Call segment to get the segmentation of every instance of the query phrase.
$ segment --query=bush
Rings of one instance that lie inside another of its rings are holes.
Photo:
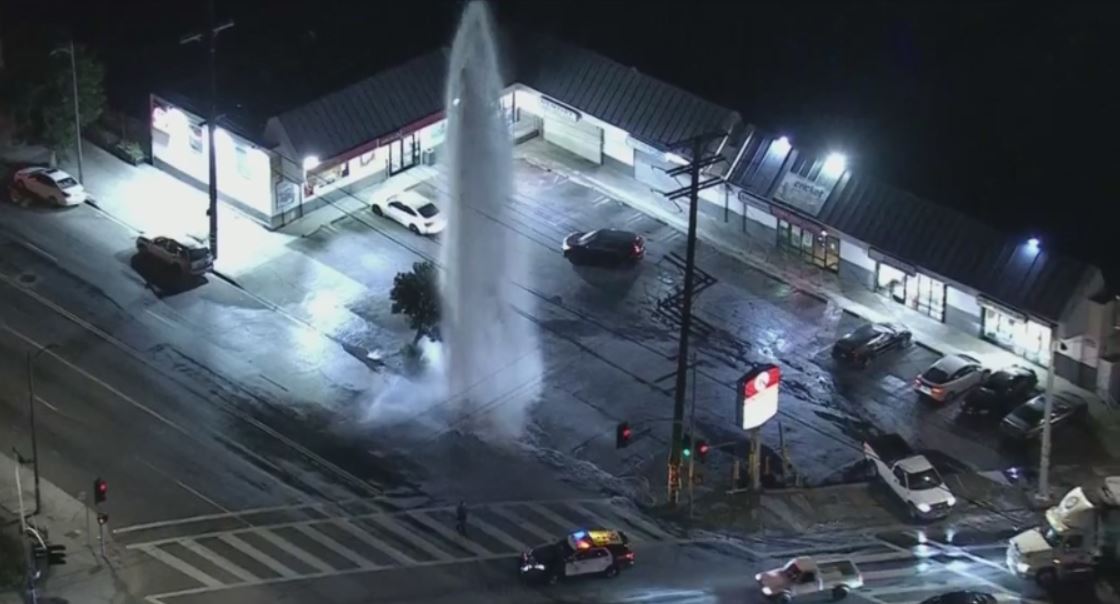
[[[133,165],[137,165],[146,161],[146,155],[138,142],[127,140],[122,140],[115,146],[119,153],[118,157],[120,157]]]

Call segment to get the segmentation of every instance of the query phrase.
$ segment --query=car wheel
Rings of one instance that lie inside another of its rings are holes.
[[[604,575],[609,578],[613,578],[619,575],[619,568],[613,564],[604,571]]]
[[[374,204],[370,207],[375,215],[379,216],[383,216],[383,212],[379,205]]]
[[[415,234],[419,235],[420,233],[419,229],[417,228],[415,224],[410,224],[408,227],[410,231],[411,231]]]
[[[1049,589],[1055,585],[1057,581],[1057,572],[1052,568],[1045,568],[1038,571],[1035,576],[1036,583],[1041,587],[1045,589]]]
[[[902,346],[904,347],[908,347],[912,342],[912,335],[910,334],[906,334],[902,339]]]
[[[848,596],[849,590],[848,586],[842,585],[838,585],[833,588],[831,592],[832,599],[835,601],[843,600]]]
[[[782,593],[777,597],[777,601],[783,604],[790,604],[793,600],[792,594],[788,593]]]

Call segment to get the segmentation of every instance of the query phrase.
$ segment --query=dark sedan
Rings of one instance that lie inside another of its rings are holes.
[[[989,593],[976,591],[956,591],[936,596],[923,600],[921,604],[996,604],[997,600],[995,596]]]
[[[1000,370],[992,374],[977,387],[967,394],[961,408],[961,414],[967,417],[1002,417],[1015,407],[1025,401],[1034,393],[1038,383],[1037,374],[1031,369],[1015,365]]]
[[[1003,418],[1000,427],[1001,433],[1006,437],[1018,440],[1028,440],[1038,437],[1043,429],[1044,419],[1045,395],[1039,395],[1017,407]],[[1087,402],[1083,399],[1073,395],[1063,394],[1054,396],[1050,423],[1053,429],[1071,422],[1074,418],[1087,412],[1088,408]]]
[[[562,253],[572,264],[608,266],[632,265],[641,260],[645,252],[645,241],[641,236],[627,231],[608,229],[601,229],[592,231],[571,233],[562,242]]]
[[[860,367],[866,367],[871,360],[893,349],[908,346],[912,336],[910,331],[903,326],[892,323],[876,323],[864,325],[845,335],[835,343],[832,349],[832,358],[852,364]]]

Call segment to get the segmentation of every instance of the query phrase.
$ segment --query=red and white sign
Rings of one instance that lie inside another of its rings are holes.
[[[763,365],[751,370],[739,380],[737,408],[737,421],[742,429],[747,430],[757,428],[777,414],[780,377],[780,369],[773,365]]]

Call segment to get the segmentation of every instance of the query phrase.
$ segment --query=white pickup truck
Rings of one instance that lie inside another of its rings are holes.
[[[863,587],[863,580],[861,574],[853,562],[844,560],[838,561],[817,563],[811,557],[803,556],[792,559],[780,568],[757,574],[754,579],[760,584],[762,594],[773,601],[784,603],[810,601],[819,601],[823,599],[840,600],[845,598],[851,590]]]
[[[956,504],[956,500],[936,470],[924,455],[917,454],[898,434],[888,434],[865,441],[863,445],[865,457],[873,466],[876,473],[885,483],[907,506],[909,514],[913,520],[940,518],[947,516]]]

